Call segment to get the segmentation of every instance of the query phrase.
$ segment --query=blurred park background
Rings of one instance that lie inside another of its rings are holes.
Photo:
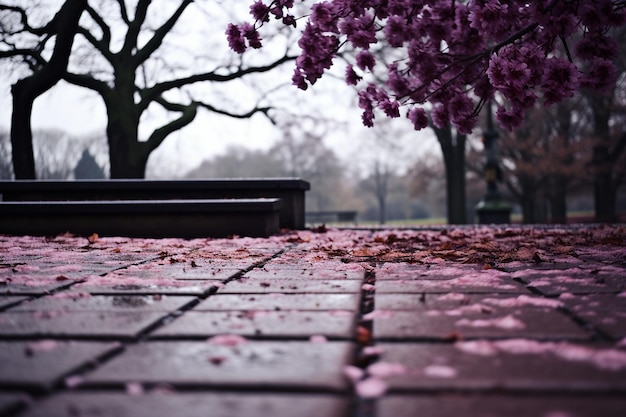
[[[146,143],[157,129],[175,119],[176,106],[200,102],[194,121],[170,133],[149,155],[144,178],[167,179],[241,177],[300,177],[312,183],[307,198],[307,211],[358,210],[358,224],[391,224],[396,225],[441,224],[450,221],[443,147],[456,147],[465,157],[464,165],[455,167],[465,179],[464,222],[475,223],[475,207],[485,195],[482,130],[463,138],[454,132],[415,131],[406,119],[381,120],[371,129],[361,126],[356,91],[345,85],[341,68],[335,68],[311,90],[304,93],[289,84],[294,62],[287,62],[269,71],[235,76],[227,82],[190,83],[164,93],[165,100],[148,105],[139,118],[137,141]],[[539,107],[527,115],[525,126],[513,132],[498,131],[502,173],[501,193],[513,206],[513,221],[528,223],[574,222],[594,220],[594,186],[600,170],[609,177],[617,214],[626,213],[626,142],[624,135],[626,120],[626,71],[622,63],[616,88],[603,94],[581,91],[570,99],[547,108]],[[110,151],[107,136],[107,109],[98,93],[63,80],[35,101],[32,120],[35,163],[37,179],[98,179],[111,177]],[[224,33],[227,23],[247,19],[249,2],[215,1],[196,1],[187,8],[150,58],[136,68],[137,86],[149,87],[165,80],[183,78],[195,73],[236,74],[244,68],[264,65],[292,52],[293,40],[279,30],[270,37],[274,46],[240,57],[229,50]],[[31,72],[25,61],[0,58],[0,179],[13,179],[10,133],[11,113],[11,86]],[[113,71],[83,36],[76,39],[69,70],[113,83]],[[6,2],[24,6],[33,22],[42,24],[53,18],[63,1],[37,1],[37,7],[26,1]],[[112,9],[101,2],[100,16],[112,24],[112,51],[123,47],[127,28]],[[154,8],[146,18],[146,38],[176,12],[178,6],[173,3]],[[607,141],[610,154],[602,164],[592,160],[598,141]],[[98,29],[99,22],[83,15],[81,25]],[[603,117],[609,133],[598,139],[598,122]],[[242,117],[250,108],[271,110],[254,112]],[[9,48],[5,30],[3,50]],[[33,44],[24,33],[20,41]]]

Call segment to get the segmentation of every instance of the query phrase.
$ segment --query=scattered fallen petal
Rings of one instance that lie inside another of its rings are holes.
[[[363,356],[367,357],[378,356],[382,355],[385,351],[384,348],[377,346],[367,346],[363,348],[362,352]]]
[[[383,380],[375,377],[371,377],[364,380],[358,382],[355,386],[355,390],[357,395],[362,398],[377,398],[382,396],[386,392],[388,388],[388,384]]]
[[[60,346],[59,342],[53,340],[49,340],[45,339],[47,340],[43,340],[27,343],[26,349],[31,353],[47,351],[53,350]]]
[[[451,292],[444,295],[437,297],[438,300],[443,301],[457,301],[462,302],[468,300],[469,298],[466,294]]]
[[[207,343],[216,345],[227,346],[236,346],[247,343],[249,341],[242,336],[238,335],[230,334],[223,334],[221,335],[217,335],[212,337],[207,340]]]
[[[312,335],[311,337],[310,335],[309,342],[312,343],[325,343],[328,341],[326,337],[323,335]]]
[[[78,375],[74,375],[68,377],[64,379],[64,383],[67,388],[73,388],[79,386],[84,381],[84,377]]]
[[[352,365],[348,365],[343,368],[343,372],[346,377],[353,383],[355,383],[363,378],[364,374],[364,373],[363,369],[357,367]]]
[[[390,310],[375,310],[371,312],[364,315],[363,316],[363,320],[367,321],[372,320],[376,318],[389,318],[393,316],[394,312]]]
[[[490,319],[482,319],[474,320],[464,319],[458,320],[455,324],[458,326],[464,326],[480,328],[493,327],[510,330],[524,329],[526,327],[524,323],[511,315],[508,315],[503,317]]]
[[[96,233],[94,233],[88,237],[87,238],[89,243],[92,244],[96,243],[98,241],[99,237],[100,236]]]
[[[430,377],[443,378],[453,378],[457,376],[457,371],[453,368],[448,366],[440,365],[430,365],[423,369],[425,375]]]
[[[126,393],[132,396],[136,396],[143,395],[145,391],[142,384],[134,382],[128,382],[130,383],[126,383]]]
[[[496,347],[490,342],[485,340],[476,340],[472,341],[460,341],[455,343],[455,347],[460,350],[466,353],[474,354],[484,356],[490,356],[494,355],[498,352]]]

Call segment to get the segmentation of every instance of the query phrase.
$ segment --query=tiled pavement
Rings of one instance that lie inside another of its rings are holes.
[[[73,238],[0,237],[0,416],[80,416],[321,416],[325,417],[480,416],[624,416],[626,405],[626,233],[621,227],[548,228],[467,228],[406,231],[378,231],[354,230],[291,233],[268,239],[164,240]]]

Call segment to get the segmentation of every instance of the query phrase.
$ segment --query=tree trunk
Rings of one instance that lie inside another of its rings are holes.
[[[535,212],[535,208],[536,202],[535,193],[527,192],[523,192],[522,197],[520,203],[522,210],[522,220],[524,224],[536,224]]]
[[[115,87],[103,96],[107,113],[108,122],[106,131],[108,140],[110,165],[110,178],[115,179],[145,179],[146,166],[150,153],[148,142],[139,141],[139,127],[140,111],[132,100],[134,89],[134,78],[132,77],[118,79]]]
[[[77,31],[79,19],[87,4],[87,0],[67,0],[48,26],[48,33],[57,35],[53,52],[49,61],[41,69],[30,76],[16,82],[12,87],[13,107],[11,126],[11,137],[14,174],[16,179],[35,179],[36,175],[32,139],[31,117],[34,100],[54,86],[63,76],[67,67],[75,35]]]
[[[110,178],[115,179],[144,179],[149,153],[145,149],[145,143],[136,141],[124,140],[125,133],[120,133],[119,129],[113,128],[110,125],[107,129],[109,147],[110,169]],[[133,138],[137,137],[137,133],[129,132],[125,134],[134,135]]]
[[[594,192],[595,214],[595,221],[602,223],[611,223],[616,221],[615,200],[615,190],[613,184],[613,179],[612,172],[605,166],[603,166],[602,162],[608,153],[608,149],[603,147],[594,147],[593,155],[594,175]]]
[[[593,147],[591,163],[594,187],[595,221],[603,223],[611,223],[616,221],[616,213],[615,204],[616,200],[613,174],[614,164],[612,158],[610,147],[611,139],[609,122],[610,122],[612,98],[610,96],[599,93],[590,93],[588,96],[593,114],[594,126],[594,133],[596,142]]]
[[[19,81],[12,86],[13,106],[10,135],[11,139],[13,168],[15,179],[35,179],[36,175],[33,145],[32,141],[31,118],[33,104],[35,99],[38,95],[32,92],[30,86],[33,78],[29,77]]]
[[[386,222],[386,198],[381,196],[378,197],[379,209],[379,224],[383,226]]]
[[[567,203],[566,203],[568,179],[562,176],[557,175],[554,179],[554,184],[551,196],[551,219],[552,223],[563,224],[567,222]]]
[[[446,174],[447,217],[448,224],[467,224],[466,203],[466,189],[465,148],[466,136],[457,134],[453,135],[451,127],[441,129],[433,127],[442,150]]]

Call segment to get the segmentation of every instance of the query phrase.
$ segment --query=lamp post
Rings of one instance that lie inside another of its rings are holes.
[[[511,205],[503,199],[498,189],[498,183],[502,178],[502,172],[499,163],[499,158],[497,142],[498,134],[493,125],[493,120],[491,102],[487,103],[487,119],[486,128],[483,134],[483,138],[485,157],[485,162],[484,173],[486,184],[486,194],[482,201],[477,205],[476,210],[480,224],[495,224],[510,223]]]

